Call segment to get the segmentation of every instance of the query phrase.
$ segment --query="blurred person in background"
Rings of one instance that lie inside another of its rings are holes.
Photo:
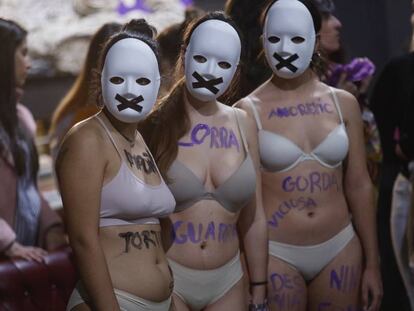
[[[379,170],[382,159],[382,154],[378,129],[375,120],[374,115],[368,107],[369,106],[367,93],[373,76],[375,72],[375,65],[366,57],[358,57],[347,62],[345,53],[345,49],[341,39],[342,22],[334,15],[335,7],[333,0],[313,0],[321,13],[322,17],[322,25],[320,33],[320,37],[319,52],[323,59],[320,75],[322,80],[329,85],[335,87],[346,90],[355,96],[358,100],[364,125],[364,135],[368,170],[373,183],[377,188],[379,181]]]
[[[380,233],[382,267],[384,278],[384,294],[383,311],[394,310],[397,306],[399,310],[414,310],[414,272],[409,269],[409,260],[413,239],[408,219],[412,219],[412,210],[411,196],[412,188],[410,177],[409,163],[414,160],[414,50],[401,56],[395,57],[388,62],[381,73],[375,85],[371,99],[371,107],[378,124],[384,157],[380,187],[378,217]],[[414,31],[414,13],[411,17],[412,28]]]
[[[101,112],[77,124],[64,138],[56,160],[56,170],[64,207],[65,217],[70,243],[73,249],[80,279],[69,300],[66,310],[170,311],[173,277],[169,269],[162,243],[159,218],[167,216],[175,208],[175,202],[137,128],[137,124],[143,120],[155,104],[160,84],[158,48],[154,39],[156,32],[144,19],[130,21],[123,26],[121,31],[109,38],[102,51],[97,74],[100,82],[96,87],[96,102],[104,106]]]
[[[181,23],[175,24],[168,27],[158,34],[157,39],[160,48],[161,64],[161,84],[159,97],[161,98],[166,95],[174,83],[173,79],[175,67],[182,48],[184,30],[190,22],[204,14],[204,11],[191,5],[185,12],[185,20]]]
[[[49,207],[37,188],[38,156],[34,139],[36,126],[32,116],[28,110],[18,102],[23,93],[23,89],[30,64],[26,40],[27,32],[15,22],[0,18],[0,161],[0,254],[7,257],[14,257],[32,260],[41,261],[48,251],[56,249],[66,243],[61,219]]]
[[[99,56],[104,44],[110,36],[121,30],[121,25],[117,23],[106,23],[98,29],[91,39],[85,61],[81,70],[74,83],[70,89],[54,111],[49,132],[50,140],[50,146],[52,158],[55,159],[60,144],[66,134],[71,127],[77,123],[99,112],[101,108],[95,104],[93,91],[94,73],[97,69],[98,65]]]
[[[262,52],[262,44],[260,41],[260,37],[262,33],[262,28],[260,22],[260,17],[264,7],[269,0],[257,0],[253,1],[249,0],[227,0],[225,6],[225,11],[234,21],[239,28],[244,38],[242,47],[244,52],[241,61],[241,69],[240,86],[238,94],[232,99],[233,103],[249,94],[261,84],[271,77],[272,72],[267,65]]]

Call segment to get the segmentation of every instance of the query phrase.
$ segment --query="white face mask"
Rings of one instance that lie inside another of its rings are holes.
[[[296,0],[279,0],[272,5],[267,14],[264,26],[263,35],[263,41],[264,49],[267,61],[276,75],[282,78],[289,79],[300,76],[310,65],[314,51],[316,38],[312,16],[304,4]]]
[[[121,121],[128,123],[133,123],[142,120],[150,112],[156,101],[160,84],[160,76],[157,59],[153,51],[147,44],[140,40],[133,38],[126,38],[115,43],[109,50],[106,56],[101,78],[102,93],[105,106],[114,117]]]
[[[229,86],[237,69],[239,63],[241,50],[241,43],[237,31],[229,24],[223,21],[214,19],[208,20],[199,25],[193,32],[188,46],[185,53],[185,69],[186,85],[189,92],[196,98],[204,102],[215,100],[223,94]]]

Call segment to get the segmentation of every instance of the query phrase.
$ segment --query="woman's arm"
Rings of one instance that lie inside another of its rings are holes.
[[[89,128],[83,127],[76,130],[64,141],[56,162],[56,170],[64,207],[65,219],[70,242],[73,249],[81,280],[90,299],[91,309],[96,310],[120,310],[115,296],[104,253],[99,242],[99,220],[100,198],[106,164],[105,155],[105,143],[98,130],[92,128],[91,124],[87,124]]]
[[[256,172],[256,192],[250,203],[242,210],[238,222],[238,226],[244,248],[249,274],[250,288],[253,304],[262,304],[266,297],[267,266],[268,260],[268,241],[266,221],[262,203],[261,182],[257,137],[257,130],[253,119],[248,116],[246,112],[238,110],[239,119],[241,122],[241,127],[245,133],[250,155],[254,163]]]
[[[0,253],[1,253],[10,248],[16,238],[16,236],[14,232],[10,226],[9,226],[5,220],[0,218]]]
[[[16,241],[16,235],[12,227],[12,224],[16,207],[16,174],[12,166],[7,160],[0,156],[0,254],[10,258],[22,258],[28,260],[34,260],[39,262],[43,261],[43,257],[47,254],[46,251],[36,247],[24,246]]]
[[[374,205],[373,187],[369,177],[366,165],[366,159],[363,134],[363,126],[360,109],[356,100],[353,96],[346,92],[337,90],[339,101],[346,125],[349,138],[349,149],[348,156],[344,164],[344,191],[352,216],[353,222],[361,242],[364,254],[364,272],[362,278],[362,296],[364,305],[368,311],[375,311],[379,309],[382,293],[382,287],[380,275],[376,220],[376,209]]]
[[[61,219],[57,213],[51,209],[49,205],[46,200],[42,196],[40,193],[41,203],[41,210],[39,220],[39,234],[38,245],[47,250],[52,251],[57,249],[67,244],[67,239],[64,230],[63,224]]]

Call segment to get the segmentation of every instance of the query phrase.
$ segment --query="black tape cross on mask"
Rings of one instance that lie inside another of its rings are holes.
[[[279,70],[285,67],[287,68],[294,73],[299,69],[291,63],[293,63],[293,62],[299,58],[300,57],[296,54],[292,55],[286,59],[285,59],[275,52],[273,55],[274,58],[278,61],[279,61],[279,64],[276,65],[276,69]]]
[[[223,83],[223,79],[221,77],[216,79],[206,80],[199,74],[200,73],[195,72],[191,75],[198,81],[192,83],[193,88],[205,88],[212,92],[213,94],[217,94],[219,91],[219,89],[215,87],[217,85]]]
[[[117,107],[119,111],[122,111],[128,108],[132,109],[138,112],[141,112],[143,108],[143,107],[138,104],[139,103],[143,101],[144,99],[142,95],[139,96],[130,100],[129,100],[118,94],[116,94],[115,99],[119,101],[121,104],[120,103]]]

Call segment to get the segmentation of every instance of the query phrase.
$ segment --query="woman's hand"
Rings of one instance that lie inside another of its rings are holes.
[[[30,261],[35,260],[33,261],[39,262],[39,263],[44,261],[44,257],[48,254],[46,251],[40,248],[28,246],[24,246],[17,242],[13,242],[13,244],[4,252],[7,257],[12,258],[21,258]]]
[[[362,281],[361,285],[362,287],[362,299],[364,310],[369,311],[378,311],[380,307],[381,301],[383,295],[383,291],[379,268],[366,268],[362,276]]]

